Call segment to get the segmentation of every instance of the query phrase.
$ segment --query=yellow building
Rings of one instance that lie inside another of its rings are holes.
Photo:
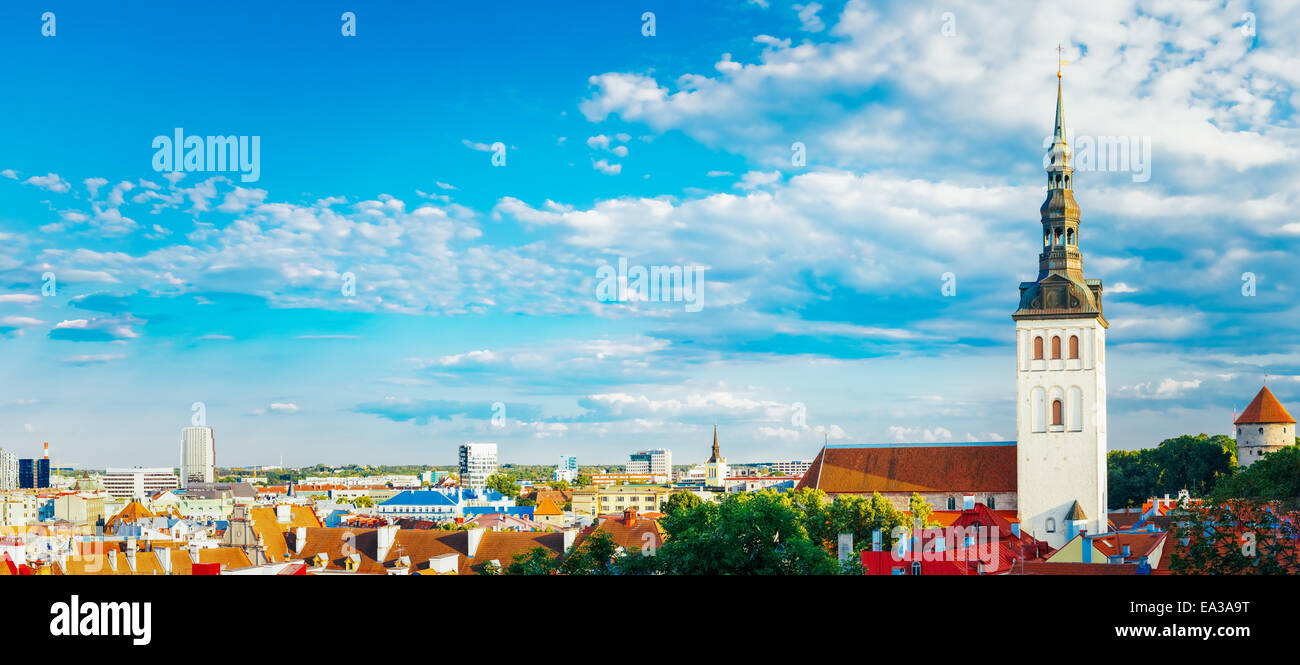
[[[622,513],[626,508],[634,508],[641,512],[662,512],[664,503],[671,491],[666,485],[607,485],[576,490],[573,495],[572,501],[574,514],[593,517],[604,514]]]
[[[79,493],[60,495],[53,500],[54,515],[56,519],[77,523],[94,524],[106,517],[105,500],[105,495],[98,493]]]

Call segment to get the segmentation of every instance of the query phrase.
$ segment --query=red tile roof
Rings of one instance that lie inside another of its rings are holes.
[[[1269,389],[1266,385],[1259,392],[1248,406],[1233,423],[1236,424],[1267,424],[1280,423],[1295,424],[1296,420],[1292,417]]]
[[[1017,567],[1015,572],[1026,575],[1136,575],[1138,566],[1134,564],[1076,563],[1033,562],[1026,562]]]
[[[936,446],[907,444],[894,446],[824,447],[798,485],[797,490],[807,487],[820,489],[828,493],[910,492],[1014,492],[1017,488],[1016,446],[979,444]]]

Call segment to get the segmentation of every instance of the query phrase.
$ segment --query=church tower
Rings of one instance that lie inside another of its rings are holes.
[[[1106,485],[1107,427],[1105,357],[1105,334],[1108,324],[1102,313],[1102,280],[1084,278],[1080,245],[1080,210],[1073,196],[1072,151],[1067,141],[1059,70],[1058,93],[1053,143],[1049,153],[1047,197],[1041,207],[1042,243],[1037,280],[1020,284],[1020,304],[1012,318],[1017,324],[1017,509],[1022,529],[1055,548],[1063,545],[1085,527],[1089,533],[1104,533],[1107,524]]]
[[[711,456],[706,462],[704,466],[705,470],[705,485],[709,487],[725,487],[725,482],[728,475],[728,466],[725,459],[720,454],[717,433],[717,427],[715,423],[714,437]]]

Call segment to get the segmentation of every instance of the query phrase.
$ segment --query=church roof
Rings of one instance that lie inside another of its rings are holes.
[[[915,492],[1013,492],[1017,490],[1016,442],[982,442],[978,443],[825,445],[795,489],[816,488],[828,493]]]
[[[1297,421],[1289,414],[1285,408],[1277,399],[1267,386],[1264,386],[1249,405],[1234,422],[1234,424],[1265,424],[1282,423],[1293,424]]]

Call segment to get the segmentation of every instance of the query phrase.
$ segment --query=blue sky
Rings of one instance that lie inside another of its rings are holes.
[[[228,3],[217,10],[146,3],[6,3],[0,14],[0,220],[0,446],[33,456],[48,439],[58,462],[88,466],[176,464],[180,430],[199,401],[216,432],[219,464],[451,463],[461,441],[498,441],[506,461],[551,463],[562,453],[613,464],[640,446],[672,447],[679,463],[704,460],[716,420],[724,452],[733,461],[812,458],[821,443],[1011,439],[1015,431],[1012,321],[1019,282],[1036,274],[1044,142],[1053,124],[1056,43],[1065,44],[1065,118],[1079,137],[1137,137],[1147,168],[1081,170],[1075,179],[1086,273],[1106,281],[1112,447],[1142,447],[1185,432],[1223,432],[1265,379],[1288,405],[1299,401],[1296,181],[1297,10],[1280,3],[1109,3],[1105,6],[750,1],[746,2],[590,2],[559,10],[532,3]],[[152,140],[182,127],[188,135],[260,136],[260,179],[244,183],[237,173],[157,173]],[[599,302],[596,270],[623,257],[632,265],[707,266],[701,311],[670,302]],[[340,35],[342,12],[356,13],[356,36]],[[956,276],[956,296],[942,295],[942,274]],[[55,36],[41,35],[45,11],[55,13]],[[494,166],[489,145],[505,145],[505,166]],[[341,294],[344,273],[355,275],[356,296]],[[41,295],[44,273],[54,273],[57,293]],[[643,12],[654,12],[654,36],[643,35]],[[1242,295],[1245,272],[1255,275],[1255,296]],[[806,162],[792,163],[793,144],[803,144]]]

